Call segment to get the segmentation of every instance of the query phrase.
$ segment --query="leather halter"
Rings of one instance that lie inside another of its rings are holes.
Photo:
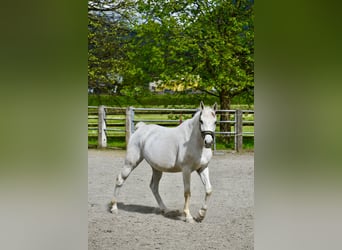
[[[207,130],[203,130],[202,132],[201,127],[201,118],[202,112],[200,112],[199,119],[199,127],[203,140],[207,134],[208,135],[212,136],[213,140],[215,136],[215,134],[213,131]]]
[[[202,138],[204,139],[206,135],[211,135],[213,139],[215,137],[215,133],[211,131],[207,130],[205,131],[201,131]]]

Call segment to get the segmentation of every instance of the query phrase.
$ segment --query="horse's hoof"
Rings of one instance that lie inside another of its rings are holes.
[[[118,214],[118,210],[117,205],[116,203],[113,204],[112,202],[112,208],[111,206],[110,212],[113,214]]]
[[[109,211],[113,214],[118,214],[118,209],[117,208],[113,208]]]
[[[199,216],[198,216],[193,219],[197,222],[202,222],[204,218],[205,217]]]
[[[198,215],[194,218],[196,222],[202,222],[205,216],[206,212],[206,211],[201,209],[200,211],[199,209]]]
[[[189,223],[193,223],[196,221],[192,218],[194,217],[186,217],[185,220],[185,222]]]

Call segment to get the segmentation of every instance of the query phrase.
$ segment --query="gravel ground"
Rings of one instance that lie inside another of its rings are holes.
[[[120,212],[116,215],[110,213],[108,209],[113,192],[115,176],[121,171],[126,151],[116,150],[102,150],[88,149],[88,249],[166,249],[177,250],[184,249],[188,250],[215,249],[253,249],[254,239],[253,225],[254,211],[254,153],[245,153],[241,154],[227,153],[214,156],[209,164],[211,182],[213,190],[205,219],[200,223],[185,223],[182,216],[167,217],[160,214],[157,204],[149,187],[152,171],[149,165],[144,161],[131,173],[121,190],[118,207]],[[182,211],[184,203],[183,186],[181,173],[164,173],[160,183],[160,193],[164,202],[169,209]],[[194,217],[200,208],[204,197],[204,188],[197,173],[192,173],[190,211]]]

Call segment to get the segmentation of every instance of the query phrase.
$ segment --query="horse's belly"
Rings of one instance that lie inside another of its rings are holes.
[[[164,167],[152,166],[156,169],[163,172],[171,172],[169,173],[181,172],[182,170],[182,168],[177,166],[171,167]]]
[[[181,172],[182,170],[182,168],[180,166],[172,164],[171,162],[167,162],[159,161],[158,162],[154,160],[148,159],[145,160],[153,167],[153,168],[163,172]]]
[[[182,171],[181,167],[176,163],[176,159],[175,155],[165,154],[160,153],[160,154],[151,155],[149,154],[145,154],[144,157],[147,162],[154,168],[160,171],[165,172],[178,172]]]

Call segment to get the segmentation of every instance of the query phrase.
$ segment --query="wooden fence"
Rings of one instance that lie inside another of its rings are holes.
[[[179,125],[183,121],[191,117],[196,111],[196,109],[173,109],[151,108],[133,108],[135,107],[122,108],[102,106],[88,106],[88,137],[97,138],[97,148],[107,148],[107,139],[110,137],[115,138],[124,137],[126,145],[132,133],[134,133],[135,124],[141,121],[148,123],[158,124],[164,126],[174,127]],[[217,128],[215,132],[216,137],[219,136],[234,136],[234,149],[238,152],[242,151],[243,136],[254,136],[254,131],[243,131],[244,126],[254,127],[254,110],[217,110],[218,119],[217,124]],[[219,131],[219,123],[227,123],[231,125],[231,131],[226,132],[222,131]],[[229,120],[224,120],[220,119],[220,114],[228,114]],[[216,151],[216,140],[214,146],[214,151]]]

